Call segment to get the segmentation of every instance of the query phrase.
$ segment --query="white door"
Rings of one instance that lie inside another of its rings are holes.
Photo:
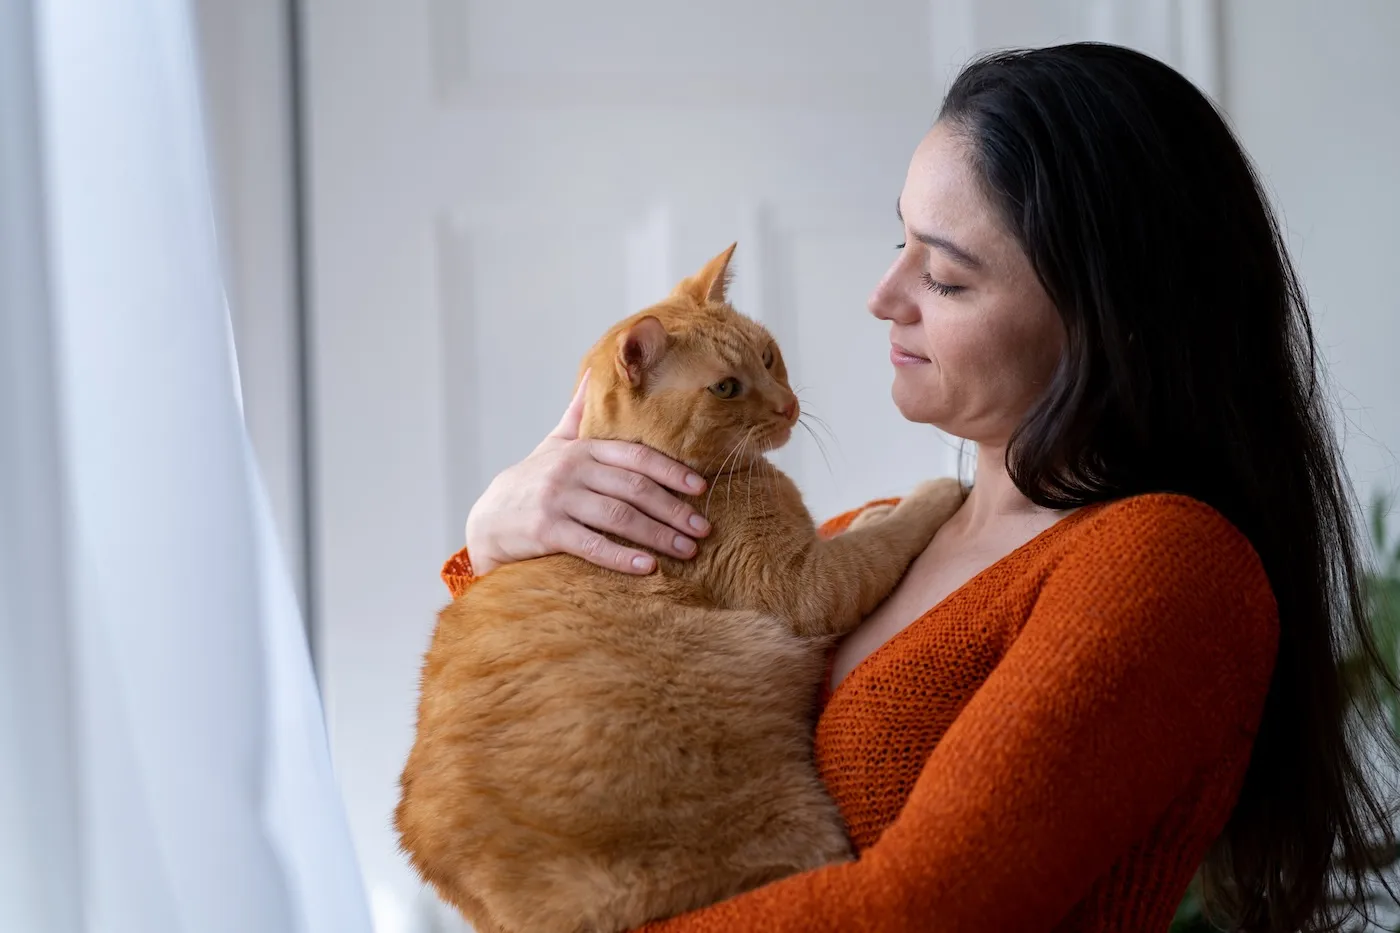
[[[524,455],[555,422],[566,403],[578,358],[609,323],[664,296],[676,280],[736,239],[734,303],[776,332],[807,410],[830,424],[829,459],[803,434],[778,458],[804,489],[815,514],[826,515],[955,469],[956,449],[929,429],[904,423],[889,401],[886,327],[869,317],[863,304],[902,235],[894,212],[908,157],[929,125],[951,72],[975,50],[994,44],[1047,42],[1139,28],[1120,12],[1175,9],[1183,4],[794,0],[592,0],[306,0],[303,15],[311,201],[314,526],[318,653],[335,755],[367,884],[386,917],[418,888],[389,828],[399,770],[411,742],[418,663],[445,593],[436,576],[441,561],[460,545],[466,510],[495,472]],[[1168,39],[1146,43],[1150,51],[1175,56]]]

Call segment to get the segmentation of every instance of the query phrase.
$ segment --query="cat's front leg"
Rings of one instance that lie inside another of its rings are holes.
[[[911,563],[926,548],[936,532],[961,506],[966,494],[957,480],[945,479],[923,483],[897,504],[848,528],[846,532],[828,540],[815,540],[782,571],[784,605],[764,607],[784,617],[796,633],[813,636],[846,634],[889,596]]]

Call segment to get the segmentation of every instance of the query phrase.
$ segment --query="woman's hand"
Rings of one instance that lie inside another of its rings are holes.
[[[573,554],[600,566],[637,575],[652,572],[656,564],[652,555],[614,543],[599,532],[610,532],[632,542],[678,558],[690,558],[697,552],[694,538],[709,534],[709,524],[694,508],[672,496],[667,489],[691,495],[704,491],[704,480],[688,468],[641,444],[578,438],[588,373],[558,425],[527,458],[499,474],[473,506],[466,524],[466,542],[475,574],[481,575],[499,565],[559,552]]]

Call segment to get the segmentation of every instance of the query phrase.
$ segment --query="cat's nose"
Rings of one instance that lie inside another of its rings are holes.
[[[781,416],[791,422],[797,419],[799,411],[798,399],[794,395],[783,405],[775,409],[775,413]]]

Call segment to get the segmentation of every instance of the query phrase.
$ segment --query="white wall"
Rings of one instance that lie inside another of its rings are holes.
[[[1266,181],[1286,228],[1289,245],[1310,298],[1320,347],[1330,373],[1348,467],[1364,503],[1373,491],[1400,489],[1400,251],[1400,4],[1391,0],[1346,0],[1321,4],[1310,0],[1230,0],[1225,6],[1225,99],[1235,127]]]

